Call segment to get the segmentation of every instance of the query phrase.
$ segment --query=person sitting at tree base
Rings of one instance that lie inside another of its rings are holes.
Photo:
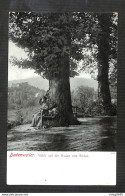
[[[33,115],[32,123],[31,125],[32,127],[36,127],[40,128],[44,127],[43,122],[43,117],[47,116],[52,117],[52,116],[56,116],[57,112],[57,109],[56,104],[53,104],[53,106],[49,107],[47,99],[47,96],[45,96],[39,100],[39,104],[41,105],[40,110],[39,112]]]

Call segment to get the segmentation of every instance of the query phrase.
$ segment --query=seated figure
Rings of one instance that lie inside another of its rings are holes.
[[[43,114],[44,116],[48,109],[47,101],[47,97],[45,96],[39,100],[39,104],[41,105],[39,112],[35,113],[33,116],[32,122],[31,126],[36,127],[40,127],[41,123],[42,125],[42,120]]]
[[[43,117],[46,116],[51,116],[49,117],[54,116],[57,114],[57,109],[56,104],[51,104],[51,107],[49,107],[49,103],[47,99],[47,96],[45,96],[39,100],[39,104],[41,105],[40,110],[40,111],[33,115],[32,123],[31,126],[34,127],[42,127],[43,125]]]

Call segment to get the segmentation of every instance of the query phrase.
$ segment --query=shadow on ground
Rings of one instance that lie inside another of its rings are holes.
[[[116,117],[99,117],[95,118],[80,118],[79,120],[81,121],[81,125],[67,127],[63,127],[43,129],[40,130],[36,128],[31,127],[31,125],[29,124],[16,127],[8,131],[7,136],[7,150],[10,151],[116,151],[116,138],[117,122]]]

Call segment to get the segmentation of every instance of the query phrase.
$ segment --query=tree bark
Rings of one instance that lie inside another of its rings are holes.
[[[52,101],[56,103],[58,109],[57,122],[56,122],[58,126],[66,126],[76,124],[78,124],[78,122],[76,118],[74,117],[72,109],[71,98],[70,88],[69,75],[69,56],[67,55],[68,56],[63,56],[60,60],[60,62],[57,68],[51,72],[51,75],[49,81],[49,94]]]
[[[99,99],[102,103],[106,114],[109,115],[114,115],[114,112],[113,107],[111,102],[111,98],[109,86],[108,73],[108,64],[104,63],[101,64],[103,65],[98,66],[98,83],[99,93],[98,91],[99,95]]]
[[[109,84],[108,71],[109,73],[109,61],[110,47],[109,43],[110,37],[110,22],[111,18],[109,14],[100,14],[98,17],[99,23],[101,28],[101,32],[99,33],[97,41],[98,49],[98,82],[99,94],[99,98],[102,102],[105,112],[108,115],[115,115],[116,113],[116,112],[113,107],[111,102],[111,98]]]

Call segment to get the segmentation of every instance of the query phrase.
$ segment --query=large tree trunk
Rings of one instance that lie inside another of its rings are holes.
[[[111,98],[109,84],[108,71],[109,73],[109,59],[110,47],[109,43],[110,35],[110,22],[111,18],[110,14],[100,14],[98,17],[99,22],[101,29],[101,31],[99,35],[97,40],[98,48],[98,63],[99,61],[98,70],[98,76],[99,94],[99,98],[102,102],[105,112],[108,115],[115,115],[115,112],[111,102]]]
[[[108,64],[106,63],[102,63],[102,67],[101,65],[99,66],[98,67],[98,86],[99,99],[102,103],[106,114],[109,115],[114,115],[114,110],[112,106],[111,99],[110,91],[109,87],[108,72]]]
[[[49,89],[50,87],[49,93],[51,100],[56,103],[58,110],[57,122],[56,122],[58,126],[66,126],[76,124],[78,124],[78,122],[76,118],[74,117],[72,109],[71,98],[70,88],[69,75],[69,57],[68,55],[66,56],[61,58],[58,67],[54,70],[52,71],[51,76],[49,80]]]

